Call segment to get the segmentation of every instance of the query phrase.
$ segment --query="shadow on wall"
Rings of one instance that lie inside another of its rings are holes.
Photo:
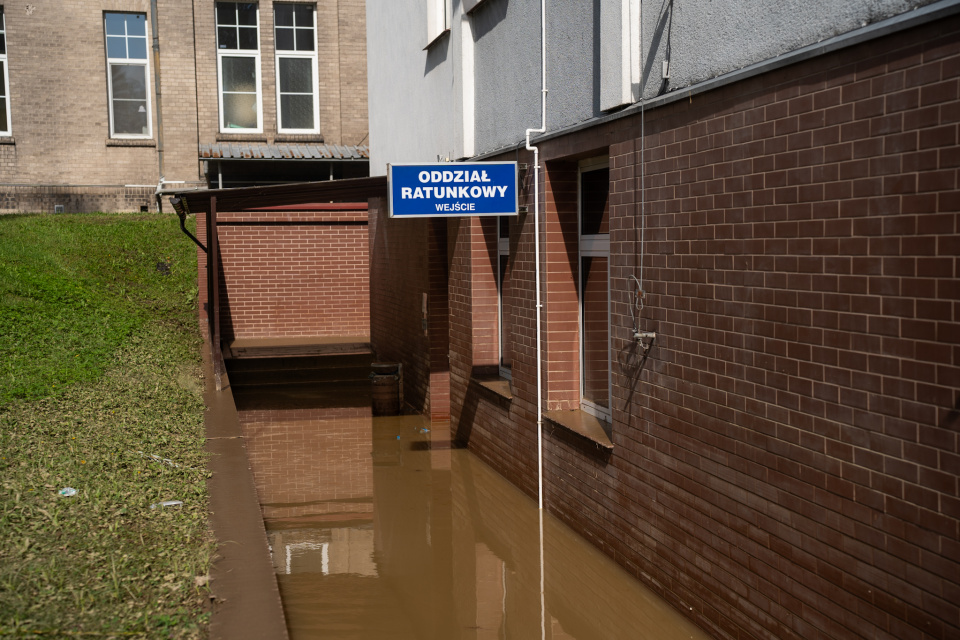
[[[227,282],[223,270],[223,257],[220,242],[217,245],[217,261],[220,266],[219,281],[219,313],[218,318],[220,325],[220,335],[222,343],[229,344],[235,336],[235,330],[230,305],[230,295]]]
[[[435,68],[447,60],[451,37],[448,30],[446,34],[439,36],[437,41],[433,43],[427,48],[427,52],[424,73],[425,77]]]
[[[630,340],[627,347],[621,349],[617,355],[617,360],[622,373],[627,381],[628,394],[621,411],[629,412],[633,396],[637,390],[641,376],[646,366],[651,353],[657,345],[653,345],[649,348],[645,348],[635,340]]]
[[[948,429],[955,429],[960,426],[960,397],[958,395],[953,409],[948,411],[944,419],[940,425],[941,428]]]
[[[665,37],[665,47],[662,59],[669,63],[672,54],[671,45],[672,24],[674,11],[674,0],[664,0],[661,6],[659,17],[650,46],[645,53],[645,64],[642,71],[641,84],[641,90],[646,84],[651,75],[653,66],[657,59],[657,54]],[[666,94],[669,84],[669,78],[664,78],[658,90],[657,95]]]
[[[474,38],[478,41],[484,36],[489,33],[501,22],[506,18],[509,0],[488,0],[477,7],[472,13]]]

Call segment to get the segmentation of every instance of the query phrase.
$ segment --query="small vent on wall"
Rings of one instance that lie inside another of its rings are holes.
[[[141,205],[140,208],[140,212],[143,213],[147,213],[148,211],[148,205]]]
[[[64,205],[55,205],[54,208],[54,213],[64,213]]]

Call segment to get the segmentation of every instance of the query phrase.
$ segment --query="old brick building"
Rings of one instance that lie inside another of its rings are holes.
[[[386,199],[371,201],[371,341],[381,357],[403,362],[406,401],[435,417],[451,419],[451,435],[530,495],[538,495],[538,430],[542,427],[543,505],[717,638],[956,638],[960,632],[960,202],[958,191],[960,100],[960,2],[773,0],[561,3],[399,0],[391,3],[367,2],[372,174],[383,175],[388,163],[475,160],[518,161],[522,211],[512,218],[390,219]]]
[[[37,0],[31,3],[0,4],[0,211],[126,211],[157,208],[157,190],[318,180],[367,175],[367,131],[364,6],[361,0],[324,0],[317,2],[217,2],[213,0]]]

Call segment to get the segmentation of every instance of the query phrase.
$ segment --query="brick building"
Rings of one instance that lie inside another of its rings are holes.
[[[404,363],[405,401],[439,419],[450,416],[452,435],[531,496],[538,496],[538,431],[542,429],[543,505],[717,638],[952,638],[960,634],[960,205],[958,190],[960,95],[960,3],[953,1],[774,2],[769,0],[561,3],[508,2],[504,0],[367,3],[372,174],[384,175],[387,163],[475,159],[519,162],[522,211],[512,218],[390,219],[385,198],[370,203],[371,341],[381,358]],[[538,327],[535,300],[538,286],[543,303]]]
[[[0,211],[131,211],[156,209],[158,190],[324,180],[368,175],[364,6],[360,0],[340,0],[242,3],[207,0],[38,0],[27,4],[0,4]]]

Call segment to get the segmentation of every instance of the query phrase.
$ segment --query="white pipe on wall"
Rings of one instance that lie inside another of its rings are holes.
[[[546,133],[546,0],[541,0],[541,123],[539,129],[526,129],[526,150],[534,152],[534,192],[535,280],[537,387],[537,439],[539,538],[540,568],[540,593],[541,639],[546,638],[545,609],[544,541],[543,530],[543,409],[542,376],[541,282],[540,263],[540,215],[539,182],[540,165],[538,148],[530,144],[531,133]]]
[[[543,510],[543,481],[542,436],[543,427],[542,374],[541,285],[539,236],[540,231],[539,172],[540,174],[539,148],[530,144],[531,133],[546,133],[546,127],[546,0],[541,0],[541,124],[539,128],[526,130],[526,150],[534,152],[534,199],[535,253],[535,296],[537,360],[537,421],[538,463],[538,508]]]

